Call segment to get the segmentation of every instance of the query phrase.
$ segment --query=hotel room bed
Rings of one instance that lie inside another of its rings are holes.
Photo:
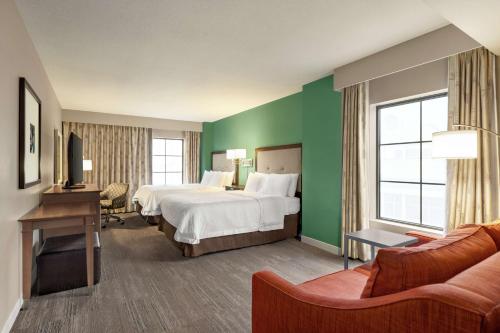
[[[176,193],[191,192],[211,192],[224,191],[224,186],[210,186],[199,184],[183,184],[181,185],[145,185],[140,187],[134,195],[132,199],[135,205],[135,210],[148,222],[152,224],[159,224],[159,216],[161,215],[160,202],[168,196]],[[226,159],[225,151],[212,152],[212,170],[216,171],[229,172],[234,171],[234,166],[231,160]]]
[[[184,184],[182,185],[149,185],[141,186],[133,196],[133,200],[136,204],[136,210],[143,216],[150,216],[161,215],[160,202],[166,197],[173,194],[185,192],[211,192],[224,191],[224,187],[210,186],[199,184]]]
[[[208,253],[240,248],[274,242],[297,236],[300,232],[300,193],[301,189],[299,176],[296,197],[288,197],[241,191],[230,191],[209,193],[176,193],[160,203],[162,214],[159,218],[159,228],[182,252],[184,256],[193,257]],[[290,145],[273,147],[257,148],[255,156],[256,171],[263,173],[301,173],[301,144]]]

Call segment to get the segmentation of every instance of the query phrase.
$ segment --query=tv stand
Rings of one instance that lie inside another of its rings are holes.
[[[84,189],[86,187],[85,184],[77,184],[69,185],[69,181],[66,181],[63,187],[63,189]]]
[[[96,224],[95,231],[100,233],[101,229],[100,212],[100,190],[98,186],[94,184],[86,184],[85,188],[75,189],[66,189],[61,185],[54,185],[42,194],[41,201],[42,205],[53,204],[64,204],[71,205],[74,203],[78,203],[85,202],[94,205],[96,213],[94,217],[94,223]],[[45,239],[49,237],[82,233],[85,231],[80,227],[71,227],[67,227],[62,229],[48,229],[43,232],[42,239]]]
[[[84,184],[76,184],[74,185],[65,185],[64,184],[63,189],[83,189],[87,186]]]

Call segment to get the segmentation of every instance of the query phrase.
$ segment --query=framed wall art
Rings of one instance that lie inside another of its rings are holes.
[[[20,78],[19,85],[19,188],[24,189],[35,185],[41,183],[41,172],[40,168],[41,152],[41,101],[33,89],[25,78]]]

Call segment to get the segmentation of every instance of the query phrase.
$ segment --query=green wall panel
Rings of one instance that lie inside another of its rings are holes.
[[[303,86],[303,91],[211,123],[204,123],[201,144],[201,171],[210,169],[211,152],[233,148],[246,148],[248,158],[254,158],[254,149],[258,147],[296,143],[303,143],[302,224],[303,235],[340,247],[341,207],[342,130],[341,119],[341,94],[333,91],[333,77],[329,76]],[[240,169],[240,183],[244,185],[249,169]]]
[[[303,172],[302,214],[303,219],[302,234],[306,236],[340,247],[341,215],[342,143],[341,103],[341,94],[332,90],[334,77],[330,76],[308,84],[303,87]]]
[[[213,137],[212,151],[224,150],[234,148],[247,148],[247,158],[254,158],[254,150],[259,147],[302,142],[302,97],[301,93],[297,93],[226,118],[216,121],[212,123]],[[242,169],[240,171],[240,184],[244,184],[247,175],[252,169]],[[208,169],[210,164],[205,163],[204,167]]]
[[[213,123],[204,122],[203,124],[201,137],[200,148],[200,181],[204,170],[209,170],[211,167],[211,153],[213,149]]]

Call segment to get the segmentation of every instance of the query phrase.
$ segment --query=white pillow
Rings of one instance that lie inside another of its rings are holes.
[[[289,191],[290,185],[290,175],[286,174],[267,174],[264,178],[262,185],[258,191],[260,193],[280,196],[285,197],[287,196]]]
[[[230,171],[232,172],[224,172],[225,175],[224,180],[224,186],[231,186],[233,182],[234,176],[234,171]]]
[[[256,173],[251,172],[248,176],[245,186],[244,191],[251,192],[258,192],[262,182],[263,178],[263,177]]]
[[[205,170],[203,174],[202,180],[201,180],[200,184],[203,185],[209,185],[212,174],[211,171],[209,171]]]
[[[295,197],[296,190],[297,190],[299,174],[288,174],[290,178],[290,185],[288,191],[288,196],[291,197]]]
[[[211,171],[211,177],[208,184],[209,186],[220,187],[224,186],[225,179],[225,175],[223,172],[215,171]]]

